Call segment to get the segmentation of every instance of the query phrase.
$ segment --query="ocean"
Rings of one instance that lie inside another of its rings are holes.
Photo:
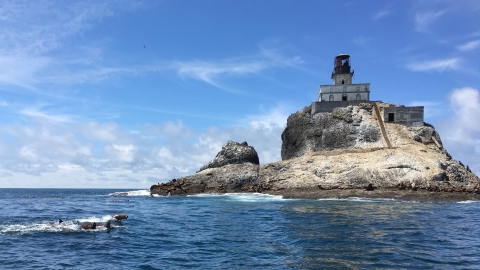
[[[0,269],[7,269],[223,269],[480,269],[480,203],[471,201],[456,203],[431,203],[407,202],[385,199],[373,200],[360,198],[312,200],[289,199],[261,194],[200,195],[183,197],[150,197],[148,190],[72,189],[0,189]],[[82,222],[106,222],[118,213],[126,213],[130,218],[121,222],[113,222],[110,231],[103,227],[88,231],[78,228]],[[65,226],[52,226],[48,223],[58,223],[58,218],[66,222]]]

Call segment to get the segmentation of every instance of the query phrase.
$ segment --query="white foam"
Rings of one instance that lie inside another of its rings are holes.
[[[151,196],[151,194],[149,190],[133,190],[135,191],[131,191],[117,192],[109,194],[109,196],[117,196],[115,197],[122,196],[126,196],[124,197],[131,196],[149,196],[147,197]],[[158,197],[158,195],[157,194],[153,194],[153,196]]]
[[[286,200],[280,195],[274,195],[259,193],[225,193],[221,194],[217,193],[202,193],[204,194],[189,195],[187,196],[198,197],[209,197],[224,198],[230,201],[251,202],[275,201],[277,201]]]
[[[317,200],[322,201],[346,201],[365,202],[375,202],[392,201],[396,201],[395,199],[389,198],[374,198],[376,199],[368,198],[354,197],[342,198],[338,198],[334,197],[336,198],[322,198]]]
[[[474,200],[468,200],[464,201],[460,201],[456,203],[466,204],[475,203],[479,203],[480,201]]]
[[[9,234],[25,234],[30,233],[49,232],[53,233],[64,232],[79,232],[86,231],[80,228],[80,224],[84,222],[83,220],[93,220],[96,218],[90,218],[88,219],[78,219],[70,221],[66,221],[62,224],[54,223],[40,223],[22,224],[18,224],[0,225],[0,235]],[[108,229],[102,226],[100,226],[93,230],[87,230],[94,232],[102,231],[106,231]],[[105,220],[106,216],[95,220]]]
[[[93,217],[89,217],[85,218],[75,219],[75,221],[80,223],[89,222],[98,222],[96,223],[103,222],[108,222],[106,221],[110,220],[114,218],[110,215],[106,215],[104,216],[99,218],[94,216]]]

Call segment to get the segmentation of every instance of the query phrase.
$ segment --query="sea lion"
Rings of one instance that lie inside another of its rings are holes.
[[[119,221],[124,219],[128,219],[128,215],[124,214],[117,214],[113,216],[113,218]]]
[[[46,226],[48,226],[53,227],[58,225],[60,226],[64,226],[67,224],[61,219],[60,218],[58,224],[54,223],[47,223]]]
[[[105,228],[110,229],[111,227],[111,220],[108,220],[104,225]]]
[[[96,223],[96,222],[91,223],[89,222],[87,223],[85,223],[81,225],[81,228],[85,230],[94,229],[96,229],[97,224]]]

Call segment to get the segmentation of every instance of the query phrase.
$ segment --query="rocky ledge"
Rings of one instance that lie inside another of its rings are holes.
[[[196,174],[172,180],[166,183],[152,185],[150,189],[152,194],[165,195],[183,195],[203,193],[249,192],[260,192],[283,195],[290,198],[365,197],[374,197],[425,200],[449,200],[480,199],[480,180],[468,167],[453,159],[443,147],[439,135],[432,126],[426,123],[421,127],[408,127],[391,123],[384,123],[389,138],[383,137],[375,114],[370,104],[334,109],[333,113],[319,113],[311,115],[309,106],[290,116],[282,136],[282,161],[260,165],[256,150],[246,143],[228,142],[211,162],[201,168]],[[387,147],[386,139],[390,140],[392,147]]]

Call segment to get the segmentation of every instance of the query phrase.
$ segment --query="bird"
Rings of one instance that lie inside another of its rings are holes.
[[[143,48],[146,48],[145,44]]]

